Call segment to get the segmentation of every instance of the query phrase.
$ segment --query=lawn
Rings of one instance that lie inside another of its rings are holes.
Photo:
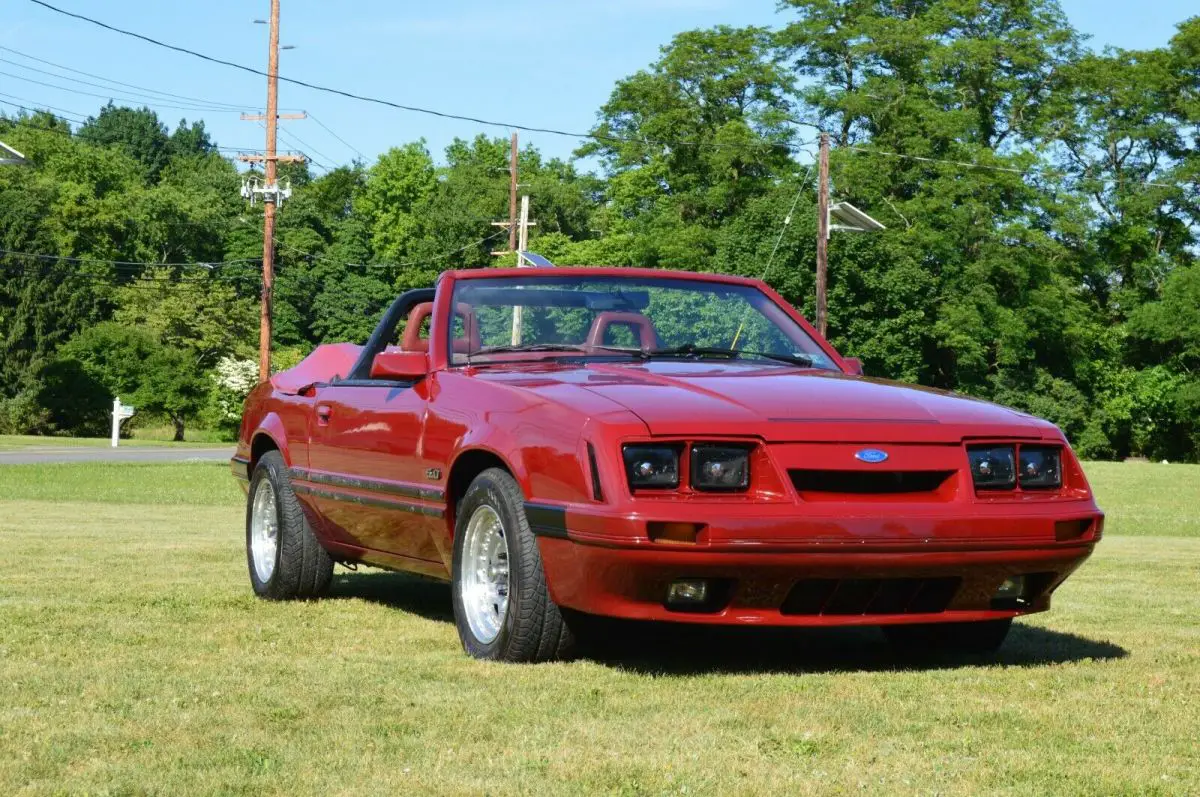
[[[220,442],[213,434],[202,431],[186,433],[184,442],[176,442],[171,439],[166,429],[135,429],[133,439],[120,439],[119,447],[233,447],[233,442]],[[54,448],[67,447],[107,447],[111,445],[111,438],[98,438],[22,435],[0,435],[0,451],[9,450]]]
[[[874,630],[789,634],[707,634],[638,627],[603,658],[534,667],[485,664],[466,659],[457,644],[444,585],[375,571],[338,572],[331,600],[275,605],[252,597],[244,570],[241,495],[222,464],[108,464],[0,467],[0,794],[112,793],[263,794],[357,793],[782,794],[832,793],[1193,794],[1200,792],[1200,466],[1100,463],[1087,467],[1109,516],[1108,535],[1091,561],[1057,593],[1053,611],[1021,622],[997,658],[908,664],[893,657]]]

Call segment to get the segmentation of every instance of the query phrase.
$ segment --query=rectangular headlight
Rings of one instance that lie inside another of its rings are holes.
[[[975,488],[982,490],[990,490],[1013,489],[1016,484],[1016,454],[1014,446],[972,446],[967,449],[970,468]]]
[[[673,489],[679,486],[679,465],[680,451],[678,446],[646,445],[628,445],[623,448],[623,458],[630,489]]]
[[[691,484],[694,489],[704,491],[745,491],[749,485],[749,450],[743,446],[733,446],[717,444],[695,444],[691,450]]]
[[[1053,489],[1061,486],[1061,449],[1054,447],[1038,447],[1021,445],[1019,453],[1019,479],[1022,489]]]

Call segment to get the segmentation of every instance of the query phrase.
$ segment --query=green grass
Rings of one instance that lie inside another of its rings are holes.
[[[158,426],[135,426],[130,431],[131,443],[140,444],[144,442],[151,443],[157,443],[173,441],[174,435],[174,427],[166,425]],[[187,427],[184,435],[185,439],[183,443],[172,443],[176,445],[232,445],[232,442],[222,438],[222,433],[216,430]]]
[[[578,794],[1194,794],[1200,791],[1200,593],[1199,466],[1088,465],[1111,522],[1096,555],[1057,594],[1053,611],[1021,622],[995,661],[943,661],[912,667],[894,658],[872,630],[789,634],[717,634],[636,628],[603,659],[529,667],[478,663],[463,656],[448,616],[448,590],[441,584],[371,571],[337,574],[332,599],[309,603],[266,603],[252,597],[244,570],[241,495],[224,465],[84,465],[0,467],[0,794],[311,794],[315,793]]]
[[[185,433],[185,442],[175,442],[170,439],[171,435],[164,430],[138,430],[134,431],[133,439],[121,439],[120,447],[232,447],[234,443],[218,441],[213,434],[205,432]],[[12,435],[0,435],[0,451],[7,450],[70,447],[109,447],[111,438],[89,438],[58,436]]]
[[[1106,532],[1111,533],[1157,536],[1185,536],[1200,539],[1200,465],[1177,464],[1094,462],[1085,464],[1085,470],[1106,516]]]
[[[83,463],[0,465],[0,495],[10,501],[78,502],[85,504],[155,504],[235,507],[240,505],[242,492],[225,462],[175,463],[88,462]]]

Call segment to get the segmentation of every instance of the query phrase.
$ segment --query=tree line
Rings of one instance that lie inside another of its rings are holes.
[[[760,276],[812,317],[817,206],[812,161],[817,129],[831,133],[833,198],[852,202],[889,226],[871,236],[835,233],[829,248],[829,332],[836,347],[865,361],[867,373],[985,397],[1049,418],[1089,457],[1200,457],[1200,299],[1200,16],[1181,22],[1170,41],[1152,50],[1090,49],[1053,0],[906,0],[899,2],[785,0],[775,28],[717,28],[680,33],[648,67],[619,81],[572,160],[546,158],[528,145],[520,151],[520,173],[538,218],[531,246],[558,264],[626,265]],[[262,213],[238,196],[242,176],[197,121],[167,128],[153,111],[108,104],[76,129],[47,111],[0,118],[0,136],[32,158],[33,168],[0,168],[0,432],[91,434],[101,430],[114,393],[173,423],[234,431],[256,339]],[[442,269],[498,266],[504,234],[489,224],[508,213],[508,140],[481,135],[454,142],[435,158],[423,141],[401,143],[375,159],[317,173],[305,164],[280,167],[295,191],[278,216],[275,366],[293,364],[320,341],[363,340],[396,291],[430,283]]]

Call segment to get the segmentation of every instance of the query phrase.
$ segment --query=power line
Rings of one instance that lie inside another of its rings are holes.
[[[228,113],[237,112],[232,109],[190,105],[167,104],[159,101],[149,102],[144,99],[133,97],[125,97],[113,94],[100,94],[37,80],[7,72],[0,71],[0,75],[58,90],[86,96],[154,107],[197,112],[213,112]]]
[[[131,261],[111,260],[99,258],[55,255],[0,249],[0,255],[50,261],[60,261],[81,264],[88,264],[166,268],[186,268],[191,267],[209,270],[223,266],[258,262],[257,258],[244,258],[222,261],[161,262],[153,261]]]
[[[51,276],[64,279],[76,279],[123,289],[134,289],[157,290],[164,288],[195,285],[200,286],[209,285],[215,282],[232,284],[237,282],[258,284],[257,276],[253,274],[212,275],[204,277],[189,278],[177,277],[166,279],[151,275],[137,274],[107,274],[76,271],[50,271],[44,266],[18,265],[0,263],[0,269],[19,275]]]
[[[146,100],[137,101],[157,103],[163,98],[182,101],[200,106],[195,110],[244,111],[256,111],[255,107],[193,97],[127,83],[63,65],[7,47],[0,46],[0,50],[56,68],[145,93]],[[79,79],[30,66],[8,59],[0,58],[0,63],[6,63],[27,70],[95,88],[110,89],[111,86]],[[365,155],[318,119],[312,118],[316,123],[337,140],[365,160]],[[292,137],[303,147],[330,162],[336,161],[307,143],[293,132]],[[82,117],[87,115],[45,105],[45,107]],[[321,168],[330,169],[317,162]]]
[[[277,131],[278,135],[296,146],[308,159],[312,163],[327,172],[331,170],[328,166],[312,157],[311,153],[315,153],[325,159],[330,161],[334,160],[309,145],[293,133],[287,131],[281,126]]]
[[[799,187],[787,214],[783,218],[779,232],[767,262],[759,279],[765,281],[782,240],[789,226],[798,203],[807,185],[807,180],[811,172],[811,167],[807,167],[801,178]]]
[[[240,105],[221,101],[209,100],[150,88],[113,79],[60,64],[4,46],[0,46],[0,50],[40,63],[59,69],[119,86],[134,89],[138,91],[205,105],[224,106],[234,110],[258,110],[254,105]],[[66,76],[60,75],[54,75],[63,79],[72,80]],[[23,68],[33,70],[30,66],[17,64]],[[89,85],[96,85],[81,81],[77,81]]]
[[[106,273],[56,269],[56,263],[29,264],[7,264],[0,262],[0,273],[7,272],[18,275],[41,275],[54,274],[78,278],[111,285],[137,287],[136,283],[151,280],[159,284],[172,285],[204,285],[216,283],[229,284],[236,283],[258,285],[258,277],[254,274],[212,274],[203,276],[187,277],[180,275],[174,275],[169,278],[162,278],[143,272],[122,272]]]
[[[316,123],[332,136],[348,148],[356,153],[361,160],[366,161],[367,159],[363,153],[332,130],[311,113],[306,111],[307,117]]]
[[[860,153],[876,155],[933,164],[954,166],[964,168],[994,171],[1009,173],[1025,177],[1057,177],[1039,170],[1023,170],[1018,168],[945,159],[939,159],[849,145],[840,148]],[[1141,184],[1149,187],[1172,188],[1178,188],[1182,186],[1139,180],[1121,180],[1114,178],[1091,176],[1082,179],[1089,179],[1107,183],[1130,182]]]
[[[709,146],[716,148],[748,149],[745,145],[688,140],[664,141],[644,137],[628,138],[592,132],[579,133],[559,129],[491,120],[467,115],[450,113],[401,103],[278,75],[277,80],[313,90],[401,110],[487,126],[541,133],[577,139],[586,139],[614,143],[634,143],[667,147],[692,146]],[[34,3],[56,13],[79,20],[122,35],[138,39],[150,44],[262,77],[272,77],[269,73],[256,68],[219,58],[111,25],[90,17],[62,9],[42,0],[29,0]],[[772,144],[764,143],[757,146],[764,148],[772,148]]]
[[[6,122],[42,132],[47,132],[65,136],[76,139],[80,138],[78,133],[68,130],[44,127],[19,118],[0,117],[0,122]],[[83,115],[31,100],[24,100],[28,102],[32,102],[42,107],[32,107],[17,103],[0,100],[0,104],[15,107],[30,113],[35,113],[50,109],[78,117]],[[242,153],[257,153],[263,151],[259,149],[243,147],[229,147],[213,145],[213,149],[223,152]],[[86,122],[86,120],[76,119],[66,119],[77,124]],[[9,97],[13,99],[23,99],[6,94],[0,94],[0,96]]]
[[[69,120],[78,123],[86,122],[86,116],[78,112],[65,109],[17,96],[4,93],[0,93],[0,97],[7,97],[10,99],[42,106],[42,108],[56,111],[66,117],[76,117]],[[26,110],[33,112],[33,110],[23,105],[15,103],[4,103]]]
[[[477,246],[481,245],[502,235],[507,235],[507,231],[501,230],[455,249],[443,252],[429,257],[396,264],[387,263],[375,264],[354,263],[341,261],[327,256],[307,251],[288,243],[281,238],[276,238],[276,243],[281,246],[308,258],[348,267],[368,269],[400,269],[417,266],[439,261]],[[245,219],[239,216],[237,221],[256,230],[258,228]]]
[[[246,106],[235,106],[224,103],[199,100],[194,102],[178,95],[173,95],[163,92],[131,92],[127,91],[124,93],[139,95],[151,101],[161,102],[164,97],[155,95],[165,95],[165,99],[178,100],[186,102],[190,105],[204,106],[206,108],[219,109],[232,112],[244,110]],[[112,90],[112,86],[91,82],[26,65],[9,59],[0,58],[0,63],[5,63],[23,69],[70,82],[101,89]]]

